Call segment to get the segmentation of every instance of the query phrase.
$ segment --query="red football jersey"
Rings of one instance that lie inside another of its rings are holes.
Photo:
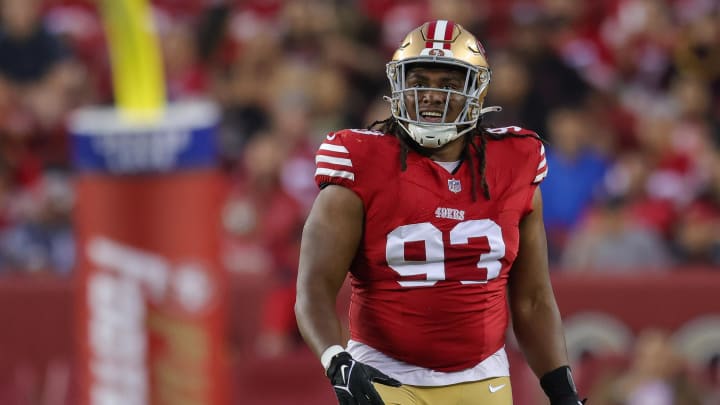
[[[483,195],[479,173],[475,172],[477,200],[472,200],[472,175],[470,165],[464,161],[452,174],[428,158],[412,152],[408,153],[406,171],[401,171],[400,142],[395,136],[367,130],[344,130],[329,134],[317,153],[315,179],[318,185],[337,184],[351,189],[363,200],[365,220],[362,240],[351,267],[350,333],[352,339],[366,344],[398,360],[439,371],[456,371],[473,367],[503,346],[508,322],[506,287],[509,272],[518,250],[519,220],[531,210],[534,190],[547,173],[542,143],[534,137],[507,137],[501,140],[488,140],[486,150],[486,178],[491,195],[489,202]],[[491,129],[497,133],[535,134],[517,127]],[[477,171],[478,160],[474,158],[472,170]]]

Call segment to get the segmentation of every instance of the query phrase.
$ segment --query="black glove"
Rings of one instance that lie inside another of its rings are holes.
[[[582,405],[586,403],[587,399],[580,400],[578,396],[577,390],[573,380],[571,371],[568,366],[562,366],[543,375],[540,380],[541,387],[550,400],[551,405]]]
[[[385,405],[380,396],[372,384],[372,381],[386,385],[396,387],[401,386],[400,382],[387,376],[375,368],[356,361],[346,352],[342,352],[333,357],[327,371],[327,375],[332,384],[340,405]]]

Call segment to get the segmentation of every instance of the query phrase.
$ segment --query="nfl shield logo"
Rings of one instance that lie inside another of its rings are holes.
[[[459,193],[461,190],[461,185],[460,180],[454,179],[449,179],[448,182],[448,187],[451,192],[455,193]]]

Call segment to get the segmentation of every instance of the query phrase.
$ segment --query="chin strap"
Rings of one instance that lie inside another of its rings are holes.
[[[410,137],[422,147],[431,148],[438,148],[458,138],[463,133],[458,133],[457,126],[453,124],[435,125],[427,125],[408,123],[407,128],[401,123],[399,124],[409,133]]]

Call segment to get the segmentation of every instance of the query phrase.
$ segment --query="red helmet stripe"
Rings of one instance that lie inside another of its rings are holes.
[[[426,48],[445,49],[451,49],[451,45],[449,41],[453,39],[453,33],[455,25],[453,22],[446,20],[437,20],[429,23],[426,44]]]
[[[445,31],[444,40],[447,41],[443,44],[444,49],[450,49],[451,45],[449,41],[452,40],[453,36],[454,27],[455,23],[451,21],[447,21],[447,25]]]
[[[435,21],[431,21],[428,27],[428,31],[426,44],[426,48],[432,48],[433,46],[433,40],[435,36],[437,22]]]

